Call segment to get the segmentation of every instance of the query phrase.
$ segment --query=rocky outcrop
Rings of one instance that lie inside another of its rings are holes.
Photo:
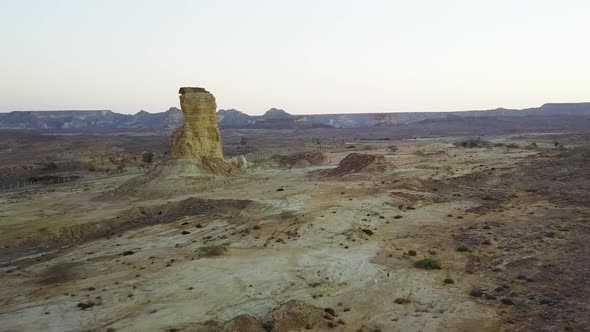
[[[256,317],[248,315],[240,315],[235,317],[231,320],[225,324],[223,326],[219,332],[265,332],[263,325]]]
[[[223,158],[223,154],[221,140],[221,136],[216,116],[216,101],[214,96],[203,88],[189,87],[184,87],[179,89],[181,109],[184,115],[184,125],[173,132],[171,139],[171,155],[173,159],[198,159],[203,157],[214,158]]]
[[[384,155],[356,153],[351,153],[342,160],[336,168],[327,171],[323,174],[330,176],[341,176],[356,173],[363,171],[371,172],[372,171],[382,171],[386,169],[387,165]]]
[[[183,126],[175,130],[171,136],[170,143],[171,157],[156,166],[144,175],[132,179],[118,188],[114,193],[121,195],[148,196],[165,192],[184,193],[207,190],[213,187],[218,187],[231,184],[231,180],[225,178],[242,174],[242,170],[247,167],[247,162],[244,157],[235,157],[229,160],[224,159],[220,132],[215,112],[216,108],[215,97],[203,88],[191,87],[184,87],[179,89],[181,109],[184,115],[184,121]]]
[[[224,160],[220,132],[216,116],[216,101],[214,96],[203,88],[195,87],[184,87],[179,89],[181,107],[184,117],[184,125],[173,132],[170,139],[171,159],[160,166],[159,174],[167,176],[192,176],[202,174],[225,175],[223,176],[239,174],[239,169],[246,165],[237,161],[231,162]]]
[[[261,332],[265,331],[278,332],[301,331],[305,330],[324,331],[336,328],[345,324],[344,320],[340,319],[336,319],[337,315],[333,309],[328,308],[324,309],[296,300],[291,300],[279,305],[262,317],[257,317],[244,314],[235,317],[227,322],[217,331],[222,332]],[[199,330],[206,331],[203,329]]]

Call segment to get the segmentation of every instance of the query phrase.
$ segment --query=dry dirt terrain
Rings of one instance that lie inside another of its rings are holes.
[[[136,174],[43,186],[0,194],[0,331],[457,331],[590,331],[590,194],[589,134],[497,135],[462,147],[458,137],[392,140],[350,155],[350,151],[328,152],[262,159],[250,165],[245,173],[191,192],[167,188],[159,196],[132,190],[116,191]]]

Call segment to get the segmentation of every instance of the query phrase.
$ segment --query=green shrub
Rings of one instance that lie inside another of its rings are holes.
[[[511,144],[507,144],[506,147],[510,149],[516,149],[521,147],[518,144],[514,143],[509,143]]]
[[[440,269],[441,269],[441,263],[437,259],[429,258],[424,258],[414,263],[414,267],[427,270]]]
[[[144,163],[148,163],[148,164],[153,162],[153,160],[154,154],[151,152],[143,152],[142,155],[142,160]]]
[[[391,145],[389,146],[388,146],[387,150],[389,150],[391,152],[396,152],[398,149],[399,148],[395,145]]]
[[[51,266],[44,270],[41,274],[41,282],[46,283],[57,283],[69,281],[74,279],[78,276],[78,272],[76,268],[80,265],[80,263],[72,262],[65,262],[61,263],[58,263]]]
[[[475,148],[490,147],[493,145],[489,142],[481,139],[482,138],[479,138],[475,139],[467,139],[458,141],[453,144],[458,147],[469,148]]]
[[[469,250],[467,246],[463,245],[460,245],[456,250],[459,252],[465,252]]]
[[[227,250],[226,246],[220,245],[214,245],[210,246],[200,247],[197,251],[198,252],[200,257],[208,257],[221,256],[225,254]]]

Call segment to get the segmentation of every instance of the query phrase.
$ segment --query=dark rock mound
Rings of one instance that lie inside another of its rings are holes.
[[[330,176],[341,176],[354,173],[358,173],[362,171],[381,171],[386,168],[386,164],[385,157],[382,155],[367,154],[359,153],[351,153],[341,161],[337,167],[331,170],[325,172],[325,175]]]
[[[265,332],[263,325],[257,318],[249,315],[240,315],[235,317],[223,325],[223,326],[220,332]]]
[[[301,330],[311,328],[321,330],[327,328],[324,310],[309,304],[295,300],[291,300],[278,306],[265,316],[265,321],[272,322],[272,331],[281,332]]]

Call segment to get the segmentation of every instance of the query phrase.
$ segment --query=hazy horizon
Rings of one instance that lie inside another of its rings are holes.
[[[115,112],[132,114],[142,110],[155,113],[179,106],[177,91],[180,86],[202,86],[216,96],[219,109],[236,109],[251,115],[258,115],[273,107],[295,114],[485,110],[501,107],[515,109],[538,107],[545,103],[590,102],[590,42],[589,2],[583,1],[432,1],[321,1],[280,2],[276,1],[119,1],[83,2],[69,1],[34,1],[5,3],[0,18],[3,60],[0,64],[0,112],[24,110],[108,109]]]

